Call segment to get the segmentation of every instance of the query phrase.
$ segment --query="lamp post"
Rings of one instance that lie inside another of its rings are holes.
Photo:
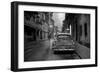
[[[51,38],[53,29],[53,25],[49,25],[49,40]]]

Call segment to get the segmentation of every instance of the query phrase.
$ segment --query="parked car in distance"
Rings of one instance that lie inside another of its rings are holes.
[[[75,44],[71,38],[69,37],[71,36],[65,33],[60,33],[62,34],[57,34],[57,40],[53,42],[53,46],[52,49],[55,55],[56,54],[73,54],[75,51]]]

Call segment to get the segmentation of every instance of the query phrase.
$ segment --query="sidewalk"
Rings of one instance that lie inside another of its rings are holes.
[[[90,48],[88,48],[78,43],[76,43],[76,52],[80,55],[82,59],[89,59],[90,57]]]

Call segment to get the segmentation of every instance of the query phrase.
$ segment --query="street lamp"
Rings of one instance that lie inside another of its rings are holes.
[[[52,37],[53,33],[53,25],[49,25],[49,33],[50,39]]]
[[[48,26],[51,28],[54,26],[50,25]]]

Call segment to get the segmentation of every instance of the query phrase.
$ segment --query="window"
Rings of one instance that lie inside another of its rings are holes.
[[[86,38],[87,36],[87,23],[85,23],[84,26],[84,32]]]

